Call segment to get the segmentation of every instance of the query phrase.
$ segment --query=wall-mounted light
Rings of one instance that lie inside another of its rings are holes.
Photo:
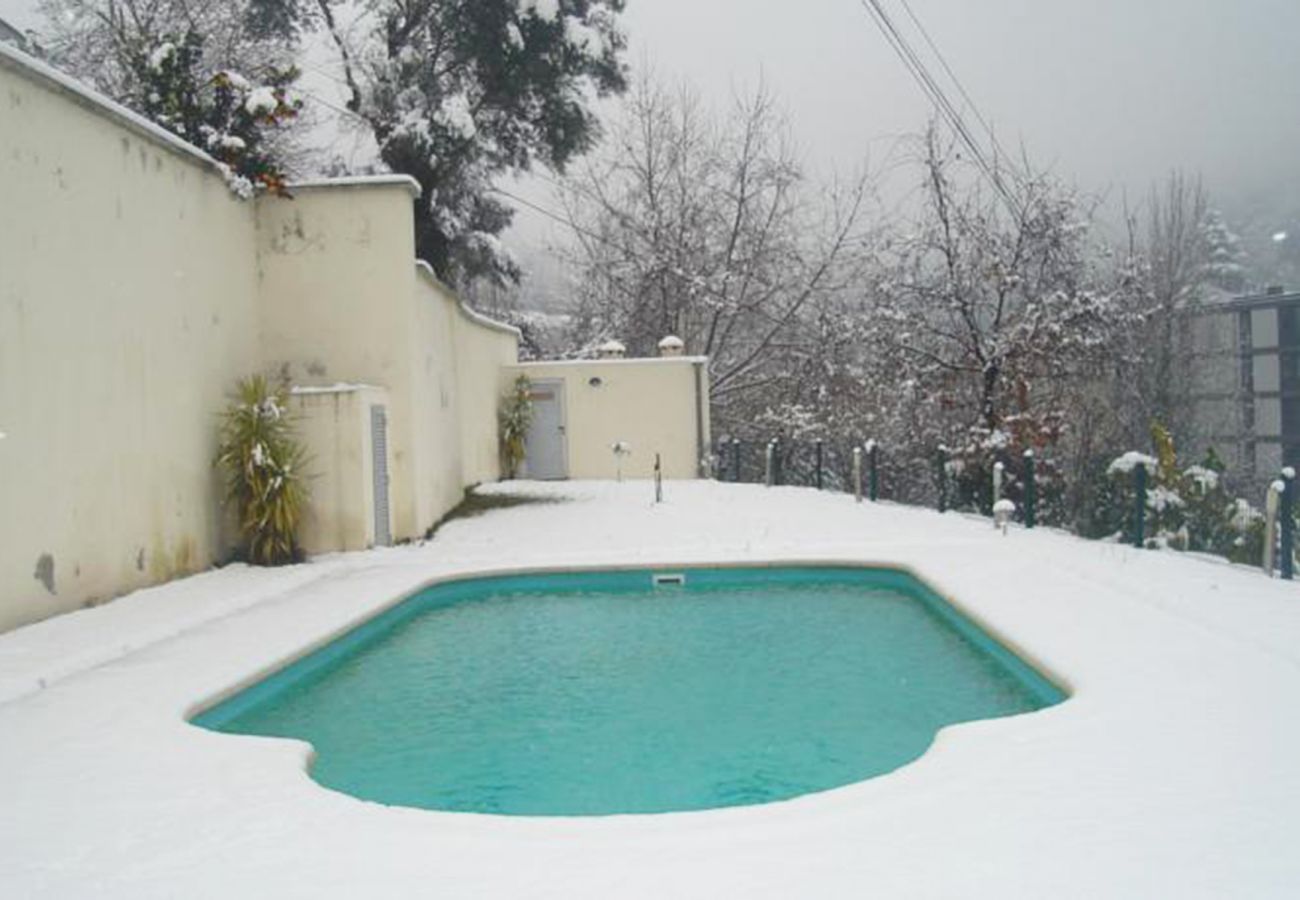
[[[602,379],[598,376],[592,376],[588,381],[589,386],[596,388],[601,387],[603,383]]]

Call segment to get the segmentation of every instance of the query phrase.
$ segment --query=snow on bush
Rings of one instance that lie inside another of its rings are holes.
[[[203,38],[192,32],[179,36],[166,36],[152,48],[133,55],[132,72],[136,87],[127,102],[156,123],[209,154],[232,191],[241,198],[251,198],[258,187],[284,195],[284,175],[268,147],[266,132],[296,116],[301,103],[289,96],[287,86],[297,75],[296,70],[270,70],[265,73],[270,83],[256,85],[241,73],[226,68],[204,74]]]
[[[1129,474],[1140,464],[1144,466],[1148,473],[1154,473],[1157,468],[1157,462],[1153,457],[1136,451],[1129,451],[1111,462],[1107,470],[1107,474]]]

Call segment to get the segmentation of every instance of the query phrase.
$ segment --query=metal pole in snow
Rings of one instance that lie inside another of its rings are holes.
[[[738,483],[740,480],[740,443],[738,439],[733,438],[731,442],[731,481]]]
[[[1003,479],[1005,466],[1000,460],[994,463],[992,474],[992,506],[996,506],[998,502],[1002,497]]]
[[[779,437],[773,439],[773,462],[774,484],[780,486],[783,482],[783,462],[781,454],[781,446]]]
[[[773,440],[768,442],[765,449],[765,465],[764,480],[765,486],[770,487],[774,485],[774,449],[775,441]]]
[[[1285,580],[1292,580],[1294,573],[1294,516],[1295,472],[1290,466],[1282,470],[1283,489],[1281,495],[1279,515],[1279,526],[1280,538],[1279,559],[1280,577]]]
[[[1033,529],[1036,524],[1036,507],[1037,497],[1036,474],[1036,461],[1033,449],[1029,449],[1024,452],[1025,470],[1025,491],[1024,496],[1025,514],[1024,521],[1026,529]]]
[[[663,499],[662,482],[662,471],[660,454],[656,452],[655,457],[654,473],[655,487],[655,503],[661,503]]]
[[[1147,474],[1145,464],[1138,462],[1134,469],[1134,489],[1135,497],[1133,515],[1133,530],[1132,539],[1134,547],[1141,548],[1144,543],[1145,517],[1147,501]]]
[[[855,502],[862,502],[862,449],[859,447],[854,447],[852,453],[853,466],[852,479],[854,487]]]
[[[874,439],[868,442],[869,484],[869,499],[873,502],[877,501],[879,492],[878,473],[878,446]]]
[[[1270,484],[1266,494],[1265,509],[1265,523],[1262,567],[1269,577],[1273,576],[1275,565],[1277,538],[1278,512],[1281,495],[1285,485],[1281,480],[1275,480]]]
[[[816,488],[819,490],[823,489],[823,441],[819,439],[815,443],[816,466]]]

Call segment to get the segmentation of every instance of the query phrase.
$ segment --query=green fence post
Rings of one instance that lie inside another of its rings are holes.
[[[1134,468],[1134,490],[1135,496],[1133,514],[1133,532],[1132,537],[1133,545],[1138,548],[1143,547],[1144,541],[1146,507],[1147,503],[1147,473],[1145,465],[1139,461]]]
[[[1024,452],[1024,524],[1027,529],[1033,529],[1036,524],[1037,484],[1036,483],[1036,461],[1033,449],[1029,449]]]
[[[1281,579],[1292,580],[1294,572],[1294,520],[1295,470],[1288,466],[1282,470],[1283,489],[1281,496],[1279,515],[1280,549],[1279,564]]]
[[[867,445],[868,453],[868,470],[869,474],[868,479],[868,493],[869,499],[873,502],[878,501],[878,446],[874,440],[870,440]]]

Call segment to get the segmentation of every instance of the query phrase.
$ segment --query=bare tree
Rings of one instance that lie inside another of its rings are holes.
[[[1131,376],[1117,382],[1120,392],[1120,405],[1126,413],[1129,442],[1144,444],[1152,422],[1160,421],[1181,440],[1188,438],[1192,425],[1192,400],[1188,391],[1193,357],[1190,321],[1205,300],[1211,261],[1206,229],[1208,198],[1200,179],[1174,171],[1161,187],[1152,189],[1144,216],[1128,213],[1129,245],[1124,284],[1126,306],[1141,316],[1139,325],[1130,332],[1127,358],[1135,364]]]
[[[672,92],[646,76],[632,87],[600,156],[566,181],[561,192],[577,237],[571,263],[580,276],[575,339],[580,345],[616,335],[635,353],[652,354],[657,340],[670,333],[682,337],[689,352],[710,356],[715,420],[728,432],[753,418],[741,411],[771,395],[773,385],[787,378],[803,315],[841,284],[858,246],[857,235],[868,187],[865,176],[829,193],[829,203],[812,203],[778,105],[764,86],[736,102],[721,120],[705,111],[696,95],[684,87]]]

